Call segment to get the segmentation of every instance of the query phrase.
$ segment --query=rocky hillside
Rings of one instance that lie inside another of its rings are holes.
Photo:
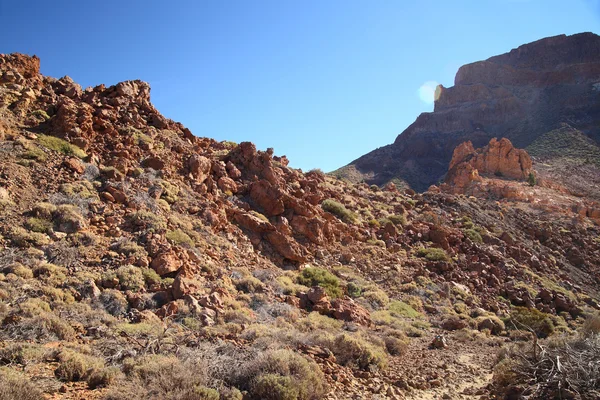
[[[599,176],[600,113],[600,36],[589,32],[570,36],[560,35],[523,45],[504,54],[463,66],[457,72],[454,86],[449,88],[439,86],[434,112],[421,114],[416,121],[397,137],[394,143],[370,152],[333,173],[356,182],[363,180],[380,185],[390,181],[422,191],[444,179],[454,148],[463,142],[471,141],[475,147],[482,147],[495,137],[506,137],[517,147],[526,149],[537,159],[547,164],[552,177],[575,191],[582,191],[586,177]],[[588,195],[598,196],[597,190],[592,190]],[[564,175],[559,171],[567,169],[569,173]]]
[[[528,387],[516,380],[506,383],[506,362],[492,380],[496,352],[508,344],[559,335],[576,335],[600,308],[600,229],[585,212],[548,202],[468,197],[434,188],[422,194],[388,185],[384,187],[348,183],[315,171],[306,173],[288,167],[287,159],[246,142],[238,144],[197,137],[180,124],[163,117],[150,103],[150,87],[141,80],[83,89],[67,77],[56,79],[40,75],[38,58],[13,53],[0,56],[0,399],[232,399],[463,398],[499,396],[508,388],[527,393]],[[526,159],[517,149],[495,152],[495,160],[469,146],[456,165],[474,159],[484,178],[488,169]],[[539,185],[530,190],[532,200],[560,194],[562,201],[577,205],[578,197]]]

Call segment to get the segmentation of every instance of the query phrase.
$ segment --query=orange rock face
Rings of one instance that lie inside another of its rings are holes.
[[[470,141],[462,143],[454,151],[445,180],[444,190],[454,193],[467,193],[470,187],[475,183],[483,181],[482,176],[491,176],[525,181],[532,170],[532,161],[526,150],[516,149],[508,139],[504,138],[498,140],[494,137],[485,148],[475,149]]]

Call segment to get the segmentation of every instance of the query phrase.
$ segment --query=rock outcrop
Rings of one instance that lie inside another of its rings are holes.
[[[493,138],[485,148],[475,149],[470,141],[460,144],[454,151],[445,180],[445,184],[441,189],[455,193],[467,193],[471,185],[476,182],[482,182],[482,176],[491,176],[519,180],[527,179],[532,167],[531,159],[525,150],[516,149],[508,139],[504,138],[500,140]]]
[[[439,181],[445,174],[455,148],[461,143],[469,141],[476,147],[484,147],[492,137],[506,137],[519,148],[527,148],[539,137],[566,122],[592,139],[596,148],[600,134],[600,97],[598,93],[600,86],[600,36],[589,32],[569,36],[561,35],[526,44],[505,54],[463,66],[457,71],[454,87],[439,86],[434,112],[420,114],[414,123],[399,135],[393,144],[379,148],[361,157],[337,172],[344,177],[345,171],[353,171],[346,178],[358,180],[364,178],[367,182],[382,185],[395,178],[416,190],[422,191]]]

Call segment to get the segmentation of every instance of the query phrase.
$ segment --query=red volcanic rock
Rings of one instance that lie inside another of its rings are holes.
[[[165,165],[164,161],[157,157],[149,157],[142,161],[142,166],[146,167],[147,168],[151,168],[156,170],[160,170],[164,169]]]
[[[291,260],[291,261],[304,262],[306,261],[306,257],[303,249],[294,239],[281,233],[277,231],[273,231],[266,234],[265,236],[266,240],[270,243],[277,252],[285,258]]]
[[[13,53],[15,54],[0,55],[0,65],[2,65],[2,70],[6,70],[5,75],[10,71],[13,77],[16,73],[27,79],[39,76],[40,64],[40,59],[36,56],[31,57],[18,53]],[[0,82],[6,82],[7,80],[0,79]]]
[[[482,182],[482,176],[492,176],[522,180],[526,179],[531,171],[532,165],[531,159],[525,150],[516,149],[508,139],[504,138],[498,141],[494,137],[485,148],[475,149],[470,141],[461,144],[455,149],[445,181],[446,185],[441,188],[454,193],[469,193],[473,183]],[[495,187],[488,189],[499,197],[508,198],[519,198],[521,193],[513,193],[516,189],[509,185],[505,185],[501,187]]]
[[[76,173],[81,174],[85,171],[85,165],[78,159],[73,157],[66,159],[63,165],[72,171]]]
[[[331,304],[331,312],[333,317],[340,320],[351,322],[366,326],[372,325],[369,311],[356,303],[350,299],[334,299]]]
[[[285,210],[285,208],[280,190],[275,186],[266,180],[260,180],[260,181],[252,183],[250,190],[250,197],[254,203],[264,210],[264,214],[268,217],[282,214]]]
[[[170,273],[178,271],[181,267],[182,263],[179,259],[174,253],[170,252],[164,252],[155,257],[152,261],[150,265],[157,273],[162,276]]]
[[[232,179],[226,176],[222,176],[218,179],[217,184],[217,186],[224,192],[229,192],[233,194],[237,193],[238,189],[236,182]]]
[[[211,169],[211,161],[206,157],[194,154],[187,160],[188,168],[191,173],[198,182],[198,183],[202,183],[206,180],[210,173]]]

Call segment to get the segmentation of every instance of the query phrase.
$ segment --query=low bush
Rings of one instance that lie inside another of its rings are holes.
[[[533,308],[521,307],[514,307],[511,312],[509,318],[505,321],[508,328],[511,329],[530,330],[534,332],[539,338],[543,338],[547,337],[553,333],[555,328],[550,315]]]
[[[431,261],[449,261],[449,257],[443,249],[439,248],[419,248],[417,251],[417,256],[425,258]]]
[[[60,380],[69,382],[86,380],[97,370],[104,368],[104,360],[100,358],[85,354],[83,354],[73,350],[62,350],[58,356],[59,364],[55,372],[55,376]]]
[[[136,227],[144,229],[153,232],[163,231],[167,229],[167,223],[164,218],[149,211],[141,210],[129,215],[128,220],[129,218],[130,223]]]
[[[337,360],[341,365],[345,365],[367,370],[372,367],[383,369],[387,366],[387,358],[384,349],[357,336],[352,336],[348,334],[341,334],[336,337],[333,343],[332,350],[335,355]]]
[[[134,400],[151,399],[186,400],[220,400],[218,391],[207,387],[207,366],[196,362],[187,361],[183,362],[173,356],[155,355],[147,355],[140,357],[126,359],[123,366],[123,371],[127,376],[123,379],[115,379],[102,400]]]
[[[131,265],[127,266],[123,266],[118,268],[116,272],[117,277],[119,281],[120,286],[122,290],[129,290],[138,291],[145,286],[145,279],[141,269]]]
[[[173,244],[178,245],[183,245],[193,247],[195,244],[192,238],[186,233],[180,229],[175,230],[166,232],[166,239]]]
[[[47,235],[41,233],[35,232],[30,232],[21,227],[13,227],[7,234],[7,236],[15,246],[26,248],[32,246],[39,247],[44,246],[50,243],[50,240]]]
[[[63,204],[58,206],[53,216],[53,220],[58,231],[69,233],[74,233],[79,231],[85,228],[86,224],[85,220],[81,214],[79,208],[73,205],[69,204]]]
[[[99,297],[98,301],[106,311],[110,314],[114,316],[119,316],[123,315],[128,311],[129,305],[126,298],[120,291],[109,289],[103,291]]]
[[[420,312],[416,310],[410,305],[402,301],[394,300],[389,304],[388,309],[393,315],[411,318],[421,318],[424,316]]]
[[[322,202],[321,206],[323,210],[329,212],[333,214],[345,222],[350,223],[355,223],[357,220],[357,216],[346,208],[344,205],[332,199],[327,199]]]
[[[40,134],[38,134],[38,140],[41,145],[51,150],[56,151],[65,155],[71,156],[75,156],[79,158],[86,158],[86,153],[82,149],[62,139],[56,137]]]
[[[402,225],[402,226],[407,224],[407,221],[405,215],[401,214],[399,215],[392,215],[388,216],[388,220],[397,226]]]
[[[482,237],[480,233],[474,229],[466,229],[464,232],[465,236],[469,238],[472,242],[479,243],[483,243],[483,241]]]
[[[25,224],[26,228],[34,232],[45,233],[51,233],[53,226],[52,222],[41,218],[32,217],[27,219]]]
[[[128,257],[143,257],[147,256],[146,250],[135,242],[128,239],[122,239],[110,245],[111,250]]]
[[[314,267],[309,267],[302,270],[302,271],[297,278],[297,282],[302,285],[310,287],[315,286],[320,286],[326,291],[329,296],[334,298],[341,297],[343,293],[338,278],[327,270],[322,268]]]
[[[327,391],[327,385],[323,373],[315,362],[289,350],[275,350],[262,355],[246,364],[240,380],[242,385],[247,387],[251,399],[274,400],[315,400],[323,398]]]
[[[7,368],[3,367],[0,370],[0,400],[41,400],[44,398],[42,393],[30,379],[23,374]]]
[[[596,335],[600,334],[600,312],[596,312],[596,313],[589,315],[586,319],[582,327],[582,332],[585,336],[589,336]]]

